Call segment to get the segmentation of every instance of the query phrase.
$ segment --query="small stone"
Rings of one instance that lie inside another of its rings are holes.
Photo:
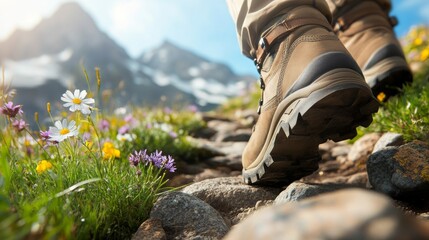
[[[231,220],[232,224],[236,224],[240,219],[235,218],[239,214],[254,208],[260,200],[259,206],[265,205],[269,201],[275,199],[280,190],[280,189],[271,188],[255,187],[244,184],[241,176],[239,177],[226,177],[206,180],[193,184],[182,189],[182,192],[195,196],[208,203],[225,217]]]
[[[352,147],[351,145],[339,145],[332,148],[331,153],[332,157],[336,159],[337,157],[342,156],[347,156],[350,151]]]
[[[368,180],[368,176],[367,172],[360,172],[362,173],[357,173],[349,177],[348,181],[347,179],[347,184],[349,184],[361,187],[367,187],[369,181]]]
[[[160,219],[164,230],[168,239],[220,239],[227,233],[229,229],[222,217],[213,207],[194,196],[181,192],[169,192],[159,198],[154,205],[150,214],[150,218]]]
[[[132,240],[164,240],[166,239],[166,235],[163,228],[162,229],[162,224],[160,220],[156,219],[149,218],[149,219],[142,223],[136,233],[132,236]]]
[[[388,132],[388,133],[383,134],[382,136],[377,142],[374,147],[373,152],[374,153],[386,147],[393,146],[399,146],[405,143],[402,135],[401,134]]]
[[[367,163],[367,168],[369,181],[375,190],[389,195],[393,197],[403,198],[410,197],[417,195],[420,197],[429,197],[429,144],[421,141],[414,141],[398,147],[387,147],[372,154]]]
[[[349,189],[324,194],[297,202],[292,202],[266,207],[257,211],[233,228],[223,240],[231,240],[244,239],[248,240],[265,239],[283,239],[282,237],[299,240],[314,239],[378,239],[382,240],[399,239],[429,239],[429,232],[421,225],[419,220],[406,217],[400,210],[396,208],[388,197],[367,190]]]
[[[366,161],[369,156],[372,152],[375,144],[379,140],[381,135],[378,133],[373,133],[365,135],[356,141],[351,148],[350,151],[347,156],[348,161],[356,162],[361,161]]]
[[[303,199],[315,196],[323,193],[332,192],[337,190],[346,188],[348,185],[340,184],[310,184],[299,182],[294,182],[289,185],[286,189],[279,194],[274,201],[274,204],[282,204],[288,202],[294,202],[299,201]]]

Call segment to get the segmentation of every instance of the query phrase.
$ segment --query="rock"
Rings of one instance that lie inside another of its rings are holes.
[[[350,151],[352,147],[351,145],[341,144],[343,145],[338,145],[332,148],[331,150],[331,154],[334,159],[335,159],[340,156],[347,156]]]
[[[332,192],[337,190],[346,188],[348,185],[340,184],[311,184],[299,182],[294,182],[289,185],[286,189],[279,194],[274,201],[274,204],[280,204],[290,202],[294,202],[299,201],[303,199],[315,196],[323,193]]]
[[[367,168],[369,181],[375,190],[387,194],[391,196],[400,198],[407,197],[411,197],[415,195],[422,197],[428,197],[429,193],[429,144],[421,141],[413,141],[413,142],[397,147],[387,147],[382,150],[378,151],[371,155],[367,163]]]
[[[418,220],[406,217],[399,209],[395,208],[390,199],[382,195],[366,190],[350,189],[352,190],[341,190],[296,202],[270,206],[256,212],[234,227],[224,239],[231,240],[244,239],[248,240],[259,239],[279,239],[279,236],[287,236],[287,239],[397,239],[429,239],[429,231],[421,226]]]
[[[161,222],[166,234],[167,239],[220,239],[227,233],[228,227],[220,214],[212,207],[198,198],[182,192],[169,192],[158,199],[154,205],[150,214],[150,218],[159,219]]]
[[[368,176],[367,172],[360,172],[362,173],[357,173],[349,177],[348,181],[347,179],[347,184],[353,185],[361,187],[367,187],[369,182],[368,180]]]
[[[182,189],[182,192],[190,194],[199,198],[209,204],[234,224],[235,224],[243,218],[250,212],[253,211],[257,203],[260,206],[275,199],[275,198],[280,191],[280,189],[256,187],[244,184],[241,177],[226,177],[224,178],[219,178],[207,180],[193,184]]]
[[[223,155],[231,156],[241,156],[247,144],[247,142],[225,142],[217,145],[218,149]]]
[[[365,135],[356,141],[351,148],[350,151],[347,156],[348,161],[356,162],[359,161],[366,161],[368,157],[372,152],[375,144],[379,140],[381,135],[378,133],[373,133]]]
[[[166,239],[166,235],[163,228],[162,229],[162,225],[161,221],[157,219],[152,219],[150,218],[143,223],[142,223],[136,233],[132,236],[132,240],[164,240]]]
[[[374,153],[386,147],[391,146],[399,146],[405,143],[402,135],[397,133],[392,133],[388,132],[388,133],[383,134],[381,138],[379,139],[375,145],[372,153]]]
[[[216,178],[229,176],[229,173],[227,173],[214,169],[206,169],[201,173],[197,174],[194,179],[194,182],[199,182],[207,179],[211,179]]]
[[[179,174],[174,176],[167,182],[167,186],[170,187],[180,187],[193,182],[195,177],[194,175],[184,174]]]
[[[216,138],[215,141],[218,142],[246,142],[249,140],[252,133],[251,129],[238,129],[238,130],[231,132],[227,132],[219,133]]]
[[[233,171],[241,171],[242,169],[241,156],[239,155],[230,155],[226,156],[219,156],[208,159],[204,161],[206,164],[212,167],[221,166],[227,167],[231,169]]]

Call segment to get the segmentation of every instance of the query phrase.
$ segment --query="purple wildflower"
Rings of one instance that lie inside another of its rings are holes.
[[[40,131],[40,136],[43,141],[48,141],[50,137],[50,133],[48,129],[47,131]]]
[[[119,134],[123,135],[129,132],[130,129],[129,126],[125,125],[121,127],[120,127],[118,131]]]
[[[195,113],[199,111],[198,107],[195,105],[189,105],[188,108],[189,111]]]
[[[87,141],[91,139],[91,133],[87,132],[85,132],[82,137],[83,141]]]
[[[178,137],[177,133],[173,131],[170,131],[169,133],[170,137],[174,139]]]
[[[170,155],[166,156],[162,155],[162,151],[157,150],[149,155],[147,154],[147,150],[142,151],[141,149],[140,151],[136,151],[128,157],[131,166],[138,166],[139,164],[140,163],[145,165],[152,164],[158,168],[167,170],[167,171],[171,172],[175,172],[176,168],[177,169],[175,165],[175,161]]]
[[[167,107],[164,108],[164,113],[167,114],[171,114],[172,112],[171,108]]]
[[[151,129],[153,127],[151,123],[147,123],[146,126],[147,129]]]
[[[174,171],[178,169],[176,167],[175,164],[175,160],[169,155],[168,154],[166,161],[164,163],[163,167],[164,169],[169,171],[170,172],[176,172]]]
[[[110,126],[110,124],[107,120],[103,119],[104,120],[101,120],[99,124],[99,128],[103,131],[108,131]]]
[[[146,157],[146,150],[144,151],[139,150],[141,151],[135,151],[133,155],[132,153],[128,158],[131,166],[139,166],[137,165],[141,162],[143,163],[145,161]]]
[[[13,118],[18,114],[20,115],[23,114],[22,107],[22,105],[18,105],[14,106],[13,103],[14,102],[9,101],[8,103],[4,104],[4,105],[0,110],[1,113],[10,117]]]
[[[165,156],[162,155],[162,151],[160,151],[156,150],[153,154],[152,152],[149,157],[151,162],[157,167],[161,169],[165,160]]]
[[[19,119],[17,119],[12,122],[12,126],[14,127],[17,132],[20,132],[25,129],[27,125],[25,121],[21,119],[17,120]]]
[[[130,125],[130,126],[134,126],[134,127],[136,126],[138,121],[134,118],[132,114],[129,114],[124,117],[124,121]]]

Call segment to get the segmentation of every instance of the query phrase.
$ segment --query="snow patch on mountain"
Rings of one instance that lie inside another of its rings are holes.
[[[3,63],[5,71],[5,82],[12,87],[36,87],[42,85],[52,79],[61,80],[66,79],[60,82],[65,86],[73,81],[73,76],[65,75],[60,64],[69,60],[73,54],[73,50],[66,49],[57,54],[49,55],[45,54],[38,57],[16,61],[6,59]]]

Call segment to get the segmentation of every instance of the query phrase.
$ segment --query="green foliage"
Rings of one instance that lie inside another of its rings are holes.
[[[404,88],[403,93],[400,95],[389,99],[388,102],[383,104],[379,111],[374,117],[373,124],[363,132],[394,132],[402,134],[407,141],[417,139],[425,141],[429,141],[429,84],[428,79],[429,69],[429,65],[425,65],[419,72],[415,74],[413,84]]]
[[[200,114],[188,110],[179,112],[168,109],[161,110],[157,109],[121,108],[113,112],[103,112],[95,107],[99,106],[97,99],[94,105],[88,108],[84,107],[73,112],[63,111],[60,116],[52,116],[49,103],[47,109],[52,121],[48,138],[24,125],[20,127],[17,122],[26,120],[23,115],[3,111],[11,99],[2,91],[0,106],[3,118],[0,118],[0,192],[0,239],[127,239],[147,217],[154,202],[160,194],[171,189],[166,187],[166,171],[172,170],[166,167],[168,154],[178,160],[197,161],[201,156],[198,150],[188,139],[188,135],[204,127]],[[136,166],[129,163],[130,154],[146,149],[148,154],[161,149],[163,153],[157,165],[155,160],[140,160]],[[68,125],[57,129],[55,134],[51,131],[61,123],[56,119],[67,119]],[[72,96],[69,100],[75,104],[87,101]],[[87,97],[98,96],[100,78],[97,82],[97,94],[89,91]],[[35,120],[41,131],[49,130],[46,126],[41,126],[36,116]],[[11,111],[21,107],[16,105],[8,105]],[[84,110],[90,110],[91,114],[84,114]],[[57,142],[53,142],[53,135],[58,138]],[[77,128],[70,124],[73,120]]]

